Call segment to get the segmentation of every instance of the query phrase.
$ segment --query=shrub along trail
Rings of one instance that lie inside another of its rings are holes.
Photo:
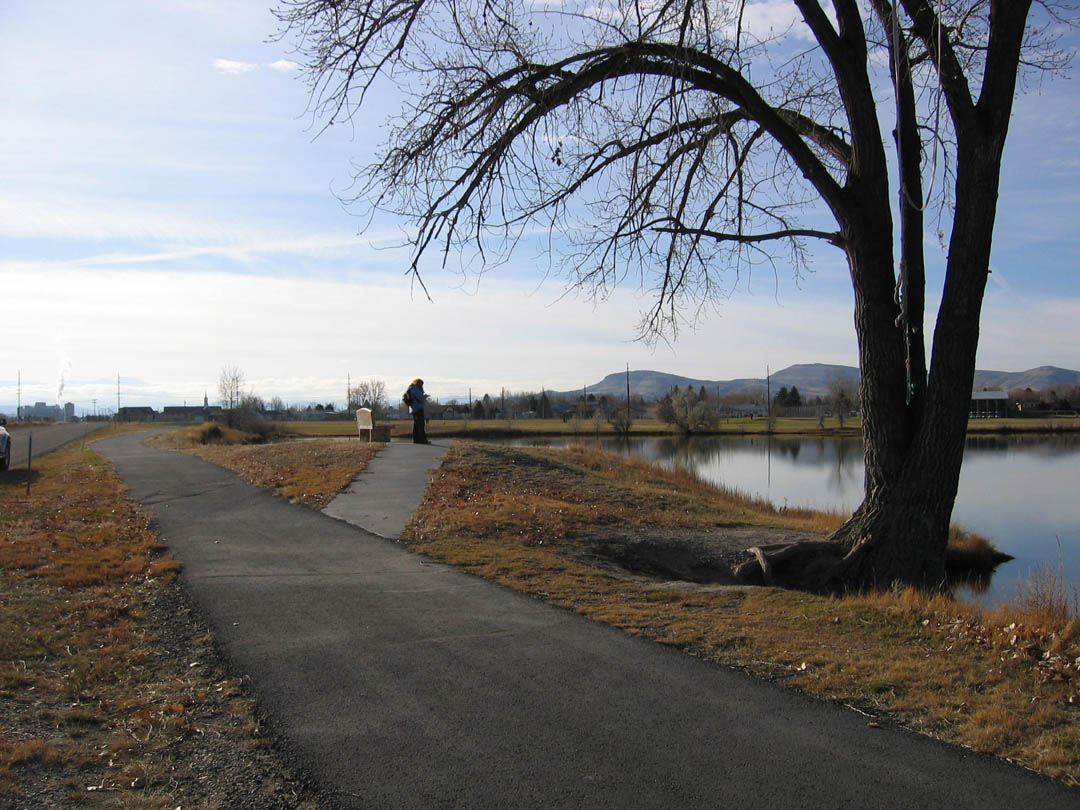
[[[318,513],[288,503],[192,456],[149,449],[124,436],[99,445],[114,461],[138,500],[152,508],[165,541],[185,566],[181,579],[235,671],[246,674],[263,711],[327,793],[349,807],[652,807],[939,806],[984,808],[989,803],[1061,807],[1076,803],[1076,792],[1005,763],[884,727],[858,714],[695,659],[428,560]],[[500,535],[502,545],[541,549],[548,543],[523,546],[517,533]],[[567,580],[582,569],[564,559]],[[677,486],[666,493],[682,509]]]

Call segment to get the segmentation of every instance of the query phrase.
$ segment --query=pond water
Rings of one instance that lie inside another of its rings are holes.
[[[1015,595],[1018,582],[1037,566],[1046,565],[1057,571],[1062,564],[1071,590],[1080,582],[1080,435],[968,437],[952,522],[989,538],[997,548],[1017,558],[1000,566],[990,580],[959,587],[966,597],[990,604]],[[784,506],[851,511],[862,501],[863,451],[861,439],[829,439],[777,437],[690,437],[600,440],[601,445],[611,451],[693,470],[706,480]],[[569,445],[570,439],[540,440],[524,439],[512,443],[536,446]]]

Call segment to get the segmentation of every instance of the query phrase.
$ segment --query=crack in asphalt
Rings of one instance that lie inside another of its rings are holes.
[[[491,638],[499,638],[519,636],[527,633],[531,630],[514,629],[516,630],[497,631],[485,633],[460,634],[426,637],[384,645],[388,648],[403,647],[421,644],[440,643],[446,643],[469,640]]]
[[[238,489],[241,482],[237,481],[224,481],[213,484],[199,490],[172,495],[167,495],[160,491],[148,495],[140,499],[141,503],[145,506],[153,506],[164,504],[176,503],[200,497],[204,495],[231,488]]]

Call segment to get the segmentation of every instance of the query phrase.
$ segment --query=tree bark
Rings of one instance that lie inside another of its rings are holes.
[[[859,338],[866,469],[863,502],[848,521],[830,537],[834,549],[813,542],[798,550],[785,546],[754,550],[755,559],[740,567],[739,574],[748,581],[762,581],[761,569],[773,583],[823,592],[885,587],[901,583],[932,590],[944,588],[948,531],[962,464],[983,297],[988,276],[1004,133],[966,135],[957,168],[957,207],[951,237],[945,288],[937,320],[925,400],[907,400],[902,329],[895,324],[897,310],[890,285],[892,260],[888,247],[875,249],[883,233],[865,221],[856,225],[872,238],[850,239],[849,260],[856,297],[856,328]],[[860,210],[874,210],[868,203]]]
[[[863,194],[849,210],[859,212],[843,228],[855,294],[856,328],[859,342],[866,468],[863,502],[848,521],[830,537],[833,547],[815,543],[753,550],[754,559],[739,568],[740,575],[823,592],[907,584],[932,590],[944,587],[948,531],[962,463],[978,343],[981,309],[988,276],[1001,166],[1029,0],[990,2],[991,35],[981,96],[974,106],[950,50],[935,50],[936,25],[931,8],[921,0],[902,0],[926,45],[946,67],[942,82],[957,134],[955,209],[942,301],[938,313],[928,375],[922,361],[921,317],[922,277],[921,251],[915,239],[922,218],[907,199],[900,202],[903,229],[902,260],[918,259],[911,281],[912,303],[918,303],[919,323],[895,323],[899,311],[892,296],[891,222],[882,214],[880,185],[848,183]],[[901,183],[918,162],[909,142],[900,152]],[[901,127],[910,123],[910,87],[899,83]],[[913,341],[905,368],[905,327]]]

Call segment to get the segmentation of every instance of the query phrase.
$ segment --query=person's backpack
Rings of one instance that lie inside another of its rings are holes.
[[[407,407],[411,407],[411,402],[410,393],[408,389],[403,393],[402,398],[403,404]]]

